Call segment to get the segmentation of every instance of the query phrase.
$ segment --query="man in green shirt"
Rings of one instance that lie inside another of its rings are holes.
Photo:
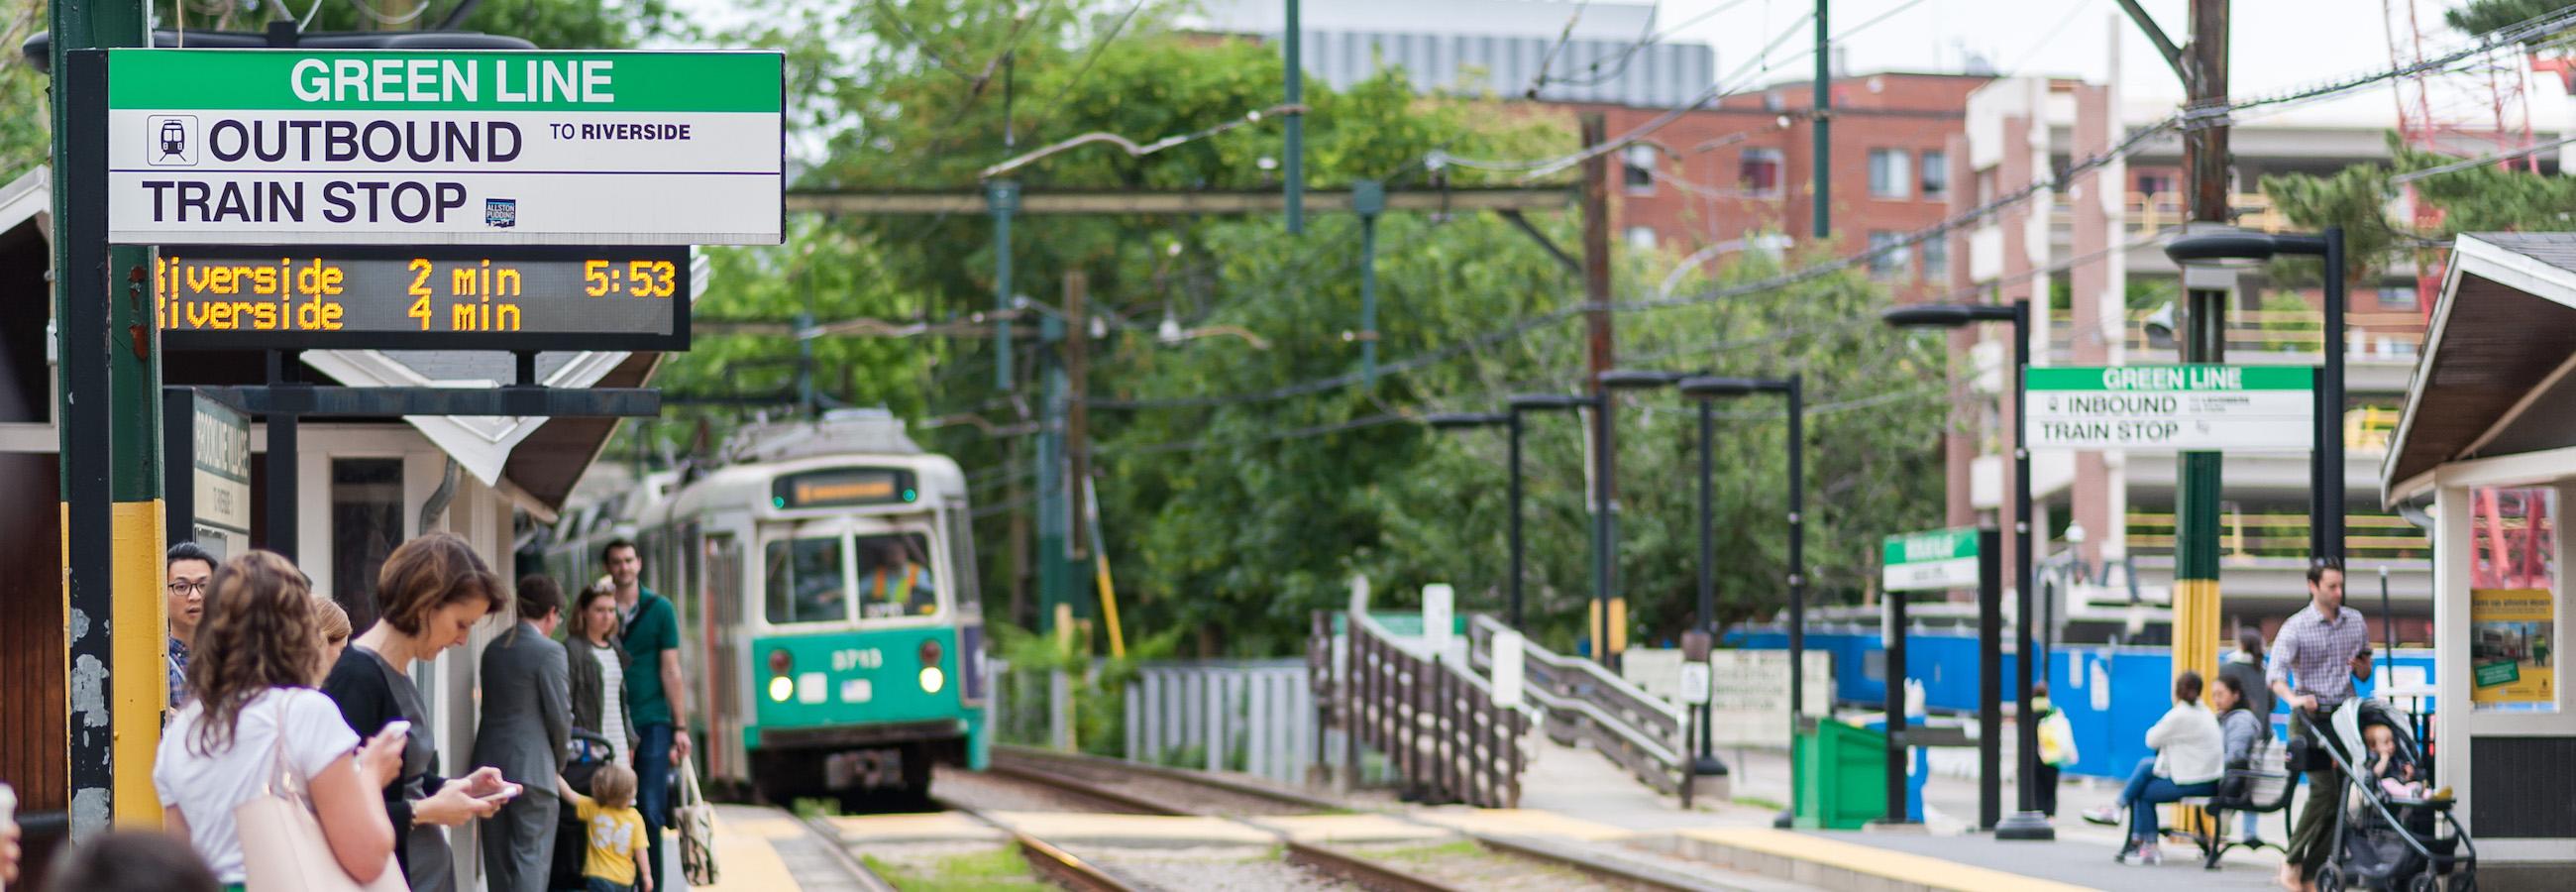
[[[646,870],[657,880],[663,877],[661,833],[670,823],[670,784],[674,764],[687,758],[692,748],[687,723],[687,684],[680,660],[680,632],[674,604],[640,584],[641,559],[634,544],[620,538],[604,546],[601,556],[615,589],[615,599],[623,631],[621,643],[630,660],[625,683],[629,710],[639,742],[633,756],[639,784],[637,804],[646,825]]]

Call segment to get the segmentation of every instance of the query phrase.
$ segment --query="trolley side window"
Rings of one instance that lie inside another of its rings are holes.
[[[845,571],[844,538],[836,536],[773,540],[766,547],[766,618],[770,624],[782,624],[848,621],[849,613]]]
[[[972,516],[964,500],[951,500],[945,513],[948,522],[946,531],[952,569],[955,579],[955,601],[959,610],[968,616],[980,616],[982,611],[978,581],[980,569],[973,543],[973,527]]]
[[[857,536],[856,541],[858,593],[861,619],[876,619],[927,616],[938,612],[938,579],[933,571],[927,536],[917,533]]]

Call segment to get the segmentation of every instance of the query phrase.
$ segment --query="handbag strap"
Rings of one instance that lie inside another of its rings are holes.
[[[264,794],[296,802],[309,803],[308,785],[300,774],[292,770],[285,751],[286,734],[283,703],[269,701],[278,694],[273,690],[262,694],[257,702],[269,702],[273,720],[272,757]],[[237,738],[244,714],[237,712],[234,719]]]
[[[677,767],[681,775],[681,805],[702,805],[705,801],[698,782],[692,755],[681,759]]]

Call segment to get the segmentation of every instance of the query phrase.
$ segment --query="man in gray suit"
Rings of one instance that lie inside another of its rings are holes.
[[[571,716],[566,649],[549,637],[561,620],[562,596],[558,585],[543,575],[523,577],[517,588],[518,625],[487,645],[480,663],[481,717],[472,754],[474,765],[497,767],[508,781],[524,786],[521,794],[490,817],[480,819],[482,858],[489,892],[543,892],[547,890],[560,804],[555,781],[565,761]]]

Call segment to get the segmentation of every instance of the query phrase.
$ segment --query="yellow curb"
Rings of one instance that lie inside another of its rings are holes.
[[[903,841],[985,841],[1002,839],[1006,835],[997,829],[956,812],[838,817],[827,818],[827,822],[844,843]]]
[[[1133,840],[1142,841],[1271,844],[1276,838],[1258,829],[1221,818],[1037,812],[993,812],[990,816],[999,822],[1033,836],[1057,842],[1077,840]]]
[[[708,892],[790,892],[801,888],[769,842],[775,829],[766,825],[784,825],[791,830],[798,828],[795,822],[783,819],[755,818],[728,821],[720,817],[715,823],[714,845],[719,883],[691,888]],[[668,840],[666,858],[676,858],[677,837],[674,833]]]
[[[1680,836],[1730,848],[1863,874],[1929,888],[1959,892],[2091,892],[2088,888],[1875,847],[1766,828],[1701,828],[1678,831]]]

